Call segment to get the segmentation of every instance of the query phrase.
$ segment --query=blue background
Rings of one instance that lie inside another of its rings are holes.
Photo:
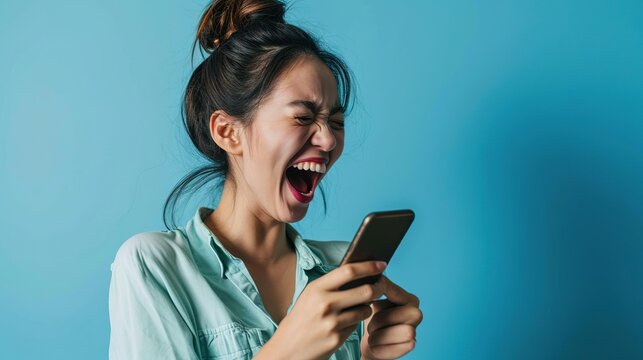
[[[293,2],[287,19],[319,35],[350,63],[358,83],[356,110],[347,118],[346,150],[327,178],[329,212],[324,217],[319,193],[306,218],[295,226],[308,238],[350,240],[363,216],[373,210],[414,208],[417,218],[387,270],[389,277],[420,298],[425,321],[418,328],[416,348],[407,359],[570,359],[643,358],[643,4],[639,1],[315,1]],[[180,124],[181,96],[191,71],[189,53],[196,26],[206,1],[27,1],[5,0],[0,3],[0,213],[2,228],[0,247],[0,357],[10,359],[106,359],[109,338],[108,293],[111,260],[120,244],[135,233],[162,229],[161,207],[172,186],[199,162]],[[197,205],[214,206],[197,198],[185,205],[180,224],[193,215]]]

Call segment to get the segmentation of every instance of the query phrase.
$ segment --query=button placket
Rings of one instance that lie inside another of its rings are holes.
[[[249,273],[242,260],[231,255],[227,256],[221,256],[217,255],[220,259],[226,259],[225,263],[222,261],[219,262],[221,266],[221,276],[227,278],[242,295],[247,299],[276,327],[277,325],[268,313],[262,301],[256,285]],[[210,236],[212,250],[216,253],[219,251],[224,251],[226,250],[220,249],[214,244],[213,234]]]
[[[230,271],[226,271],[226,276],[232,283],[246,298],[252,302],[255,307],[259,309],[262,314],[277,328],[277,325],[269,314],[264,306],[256,286],[250,275],[246,274],[247,270],[238,266],[230,267]]]
[[[289,314],[308,282],[308,277],[305,270],[299,265],[299,261],[297,261],[295,291],[294,291],[290,306],[287,310]],[[297,257],[299,258],[300,254],[297,251]],[[309,267],[305,266],[307,268]]]

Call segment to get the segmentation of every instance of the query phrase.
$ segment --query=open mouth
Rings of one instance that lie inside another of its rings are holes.
[[[286,170],[286,178],[290,191],[295,199],[301,203],[307,204],[312,201],[317,185],[326,172],[327,171],[326,164],[327,161],[319,162],[306,159],[288,167]]]
[[[297,160],[286,168],[285,173],[286,183],[289,190],[293,197],[300,203],[306,204],[312,201],[316,187],[328,170],[328,157],[317,156],[319,157],[309,157]]]
[[[291,166],[286,171],[286,176],[287,180],[293,188],[303,196],[311,196],[322,174],[317,172],[306,170],[301,170]]]

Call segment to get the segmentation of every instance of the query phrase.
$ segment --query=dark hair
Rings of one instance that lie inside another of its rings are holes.
[[[302,29],[284,21],[285,7],[283,2],[276,0],[215,0],[207,7],[200,20],[192,52],[193,57],[198,41],[201,51],[209,54],[194,70],[187,84],[182,111],[183,124],[192,142],[200,154],[208,160],[208,164],[197,168],[181,179],[173,189],[165,201],[163,212],[163,220],[167,229],[176,228],[174,213],[177,201],[185,191],[189,192],[213,180],[218,180],[213,189],[219,190],[227,177],[234,182],[229,172],[227,153],[212,140],[209,129],[209,118],[213,112],[220,109],[237,118],[245,125],[249,124],[261,100],[269,94],[276,78],[296,60],[304,55],[315,56],[327,65],[337,81],[341,110],[347,115],[351,104],[352,74],[341,58],[321,47],[318,40]],[[325,214],[327,209],[324,191],[320,184]]]

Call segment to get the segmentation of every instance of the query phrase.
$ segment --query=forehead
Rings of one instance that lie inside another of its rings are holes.
[[[303,56],[298,59],[277,78],[273,89],[267,101],[277,105],[286,105],[290,103],[294,100],[309,100],[317,104],[320,104],[323,110],[328,110],[338,104],[337,83],[331,71],[321,60],[316,57],[310,56]]]

